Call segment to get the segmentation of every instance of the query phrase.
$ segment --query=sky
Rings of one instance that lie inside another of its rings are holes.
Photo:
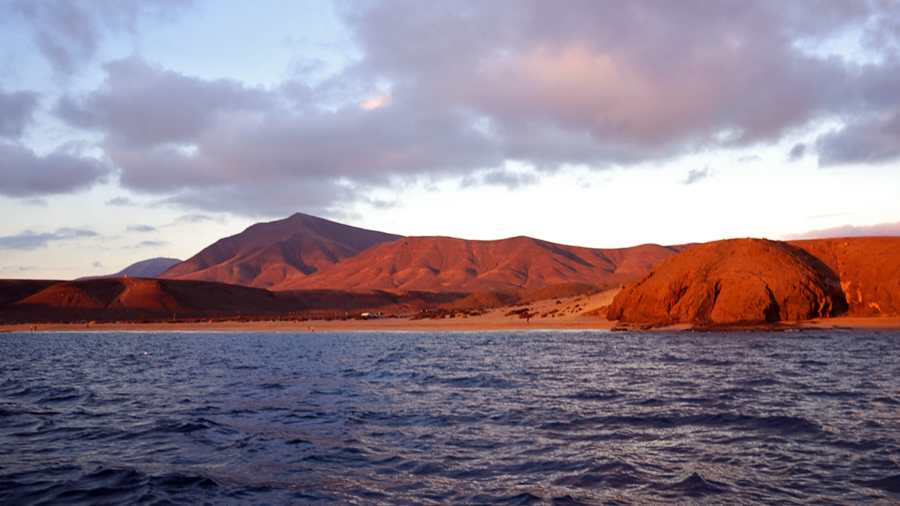
[[[117,272],[131,263],[154,257],[188,258],[208,245],[260,221],[280,220],[298,211],[369,229],[405,235],[440,235],[485,241],[523,235],[559,243],[599,248],[702,242],[735,237],[782,239],[900,234],[900,0],[655,1],[422,0],[0,0],[0,232],[0,278],[66,279]]]

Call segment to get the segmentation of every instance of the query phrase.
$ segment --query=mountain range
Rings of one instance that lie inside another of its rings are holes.
[[[619,249],[594,249],[556,244],[527,237],[521,237],[492,241],[477,241],[443,237],[410,237],[378,245],[364,252],[296,282],[291,288],[322,288],[455,291],[470,292],[513,289],[533,289],[568,283],[587,283],[605,287],[626,283],[646,273],[655,265],[679,252],[684,246],[667,247],[648,245]]]
[[[557,244],[527,237],[520,237],[491,241],[478,241],[444,237],[405,237],[353,227],[299,213],[283,220],[256,224],[239,234],[218,241],[187,260],[168,269],[156,277],[167,279],[214,281],[279,291],[303,289],[361,289],[466,292],[509,289],[530,289],[565,283],[585,283],[608,286],[626,283],[646,273],[654,266],[682,250],[685,246],[646,245],[619,249],[595,249]]]
[[[652,244],[618,249],[601,249],[564,245],[527,237],[482,241],[445,237],[407,237],[354,227],[298,213],[283,220],[255,224],[239,234],[222,239],[152,277],[174,259],[155,259],[130,266],[115,277],[70,281],[34,280],[0,280],[0,322],[130,320],[150,318],[234,318],[239,317],[342,318],[372,310],[411,315],[426,310],[477,310],[551,298],[573,297],[622,286],[609,307],[597,307],[596,314],[627,325],[689,324],[697,328],[838,317],[900,316],[900,237],[845,238],[783,242],[760,239],[732,239],[696,245],[661,246]]]

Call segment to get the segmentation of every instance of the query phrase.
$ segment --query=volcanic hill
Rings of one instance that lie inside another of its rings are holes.
[[[521,237],[492,241],[480,241],[441,237],[407,237],[388,243],[379,244],[364,252],[307,277],[276,285],[274,289],[319,288],[342,289],[417,290],[468,292],[510,289],[532,289],[567,283],[588,283],[602,287],[626,283],[644,274],[656,265],[681,251],[686,246],[671,246],[646,245],[619,249],[595,249],[556,244],[527,237]]]
[[[295,308],[289,302],[279,299],[274,293],[261,289],[207,282],[132,278],[99,278],[87,280],[56,282],[7,306],[2,318],[11,321],[43,321],[114,320],[118,319],[135,320],[144,315],[172,317],[175,312],[180,318],[191,317],[233,316],[242,314],[261,315],[275,315],[285,313]],[[3,281],[0,287],[9,282]]]
[[[239,234],[219,240],[187,260],[168,269],[156,277],[164,279],[197,280],[212,281],[261,288],[289,287],[296,281],[357,254],[376,244],[396,240],[402,236],[358,228],[303,214],[297,213],[283,220],[255,224]]]
[[[661,264],[645,276],[622,290],[609,307],[607,318],[625,323],[648,323],[662,325],[681,323],[703,326],[770,323],[840,316],[897,316],[900,311],[900,237],[869,237],[785,242],[756,239],[735,239],[696,245]]]
[[[160,257],[141,261],[132,264],[120,271],[114,274],[98,276],[90,276],[77,279],[82,280],[102,278],[125,277],[151,278],[157,276],[169,268],[182,262],[181,260],[172,258],[164,258]]]

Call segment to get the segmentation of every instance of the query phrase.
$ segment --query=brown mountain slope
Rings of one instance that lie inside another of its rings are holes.
[[[408,313],[461,299],[464,294],[398,291],[389,292],[381,291],[304,290],[273,292],[263,289],[200,281],[129,278],[100,278],[92,280],[19,282],[15,280],[0,280],[0,323],[139,320],[145,315],[153,319],[229,318],[234,317],[313,316],[342,317],[365,311],[378,311]]]
[[[239,234],[220,240],[189,259],[168,269],[157,277],[164,279],[203,280],[263,288],[286,285],[361,252],[378,243],[396,240],[402,236],[357,228],[298,213],[286,219],[272,222],[255,224]]]
[[[308,277],[277,285],[273,289],[305,288],[415,290],[455,291],[468,292],[524,288],[537,288],[566,283],[588,283],[598,285],[612,285],[627,282],[645,273],[654,266],[680,251],[683,247],[666,247],[655,245],[644,245],[631,248],[603,250],[561,245],[525,237],[518,237],[495,241],[477,241],[443,237],[410,237],[379,245]]]
[[[803,241],[790,243],[757,239],[736,239],[697,245],[668,260],[618,294],[609,308],[608,317],[622,322],[663,324],[682,323],[705,325],[791,321],[843,315],[854,316],[897,315],[900,307],[900,238],[851,238]]]
[[[101,278],[97,279],[56,283],[10,306],[18,313],[54,320],[100,319],[135,319],[144,314],[170,317],[176,312],[180,317],[199,316],[226,316],[242,314],[278,314],[287,312],[293,307],[267,290],[208,282],[133,278]]]
[[[16,302],[41,291],[60,282],[51,280],[31,280],[5,279],[0,281],[0,312]]]

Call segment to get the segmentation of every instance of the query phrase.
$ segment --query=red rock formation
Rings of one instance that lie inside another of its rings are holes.
[[[532,289],[568,283],[586,283],[598,285],[613,285],[631,281],[685,247],[681,246],[668,247],[648,245],[619,249],[595,249],[562,245],[525,237],[493,241],[475,241],[444,237],[408,237],[389,243],[379,244],[364,252],[313,275],[274,287],[275,289],[302,288],[409,290],[427,290],[469,292],[510,289]]]
[[[803,249],[789,243],[759,239],[735,239],[696,245],[663,263],[644,277],[625,288],[615,298],[608,311],[608,319],[626,322],[663,324],[686,323],[705,325],[791,321],[838,315],[846,311],[846,303],[838,276],[832,268]]]

